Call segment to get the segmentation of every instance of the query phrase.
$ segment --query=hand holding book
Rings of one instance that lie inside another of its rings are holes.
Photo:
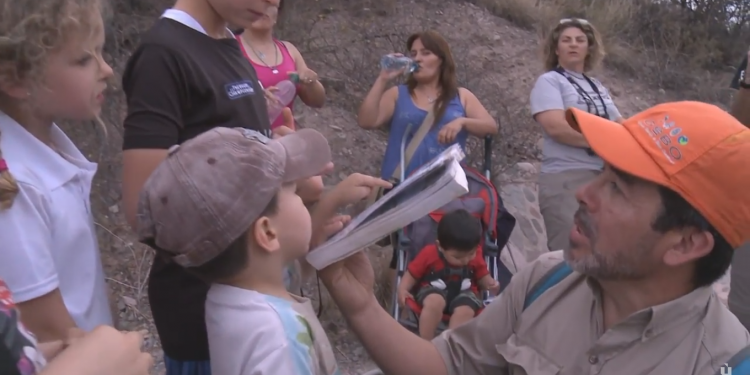
[[[420,168],[381,199],[351,220],[350,224],[316,248],[322,238],[317,235],[311,252],[306,256],[306,260],[315,268],[320,270],[361,250],[389,233],[409,224],[468,192],[466,176],[459,163],[465,156],[459,145],[453,145],[430,162]],[[314,222],[328,220],[341,207],[366,198],[374,187],[390,188],[390,184],[383,180],[367,176],[354,174],[324,196],[313,214]]]

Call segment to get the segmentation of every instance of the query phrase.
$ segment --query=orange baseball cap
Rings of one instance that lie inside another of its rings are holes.
[[[750,130],[728,113],[718,107],[705,103],[685,101],[660,104],[626,119],[622,125],[577,109],[569,109],[566,114],[568,123],[583,134],[594,152],[610,165],[625,172],[668,188],[678,193],[704,216],[735,249],[750,239],[750,142]]]

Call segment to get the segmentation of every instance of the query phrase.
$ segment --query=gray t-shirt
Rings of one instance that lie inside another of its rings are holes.
[[[585,99],[563,75],[555,71],[551,71],[539,76],[531,92],[530,101],[532,116],[548,110],[565,110],[573,107],[596,114],[593,109],[588,107]],[[591,156],[583,149],[561,144],[553,139],[543,130],[543,158],[541,168],[541,173],[555,173],[573,169],[600,170],[603,166],[603,161],[597,156]],[[594,91],[590,84],[580,73],[568,72],[569,75],[591,99],[599,114],[603,115],[605,112],[598,94]],[[606,112],[611,120],[616,120],[620,118],[621,114],[613,102],[609,92],[598,80],[590,78],[597,88],[606,107]]]

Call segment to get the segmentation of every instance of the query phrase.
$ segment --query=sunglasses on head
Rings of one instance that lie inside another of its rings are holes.
[[[579,23],[579,24],[588,26],[590,23],[586,19],[576,18],[564,18],[559,21],[559,24],[574,23]]]

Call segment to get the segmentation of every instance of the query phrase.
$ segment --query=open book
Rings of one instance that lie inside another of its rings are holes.
[[[468,192],[468,183],[463,169],[459,163],[465,156],[459,145],[452,145],[430,162],[423,166],[392,190],[356,217],[341,231],[307,255],[306,260],[318,270],[347,257],[376,242],[382,238],[440,208]]]

